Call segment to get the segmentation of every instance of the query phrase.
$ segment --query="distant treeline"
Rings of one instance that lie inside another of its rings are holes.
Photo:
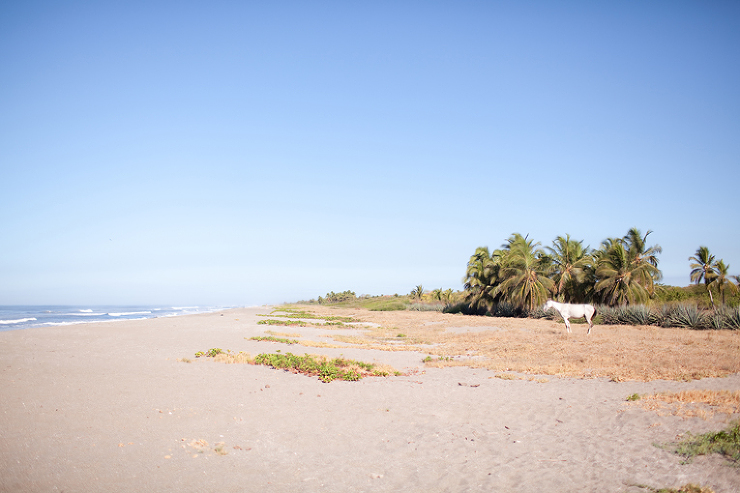
[[[457,313],[498,316],[525,316],[537,318],[548,316],[541,308],[547,299],[571,303],[591,303],[599,306],[598,323],[672,326],[698,328],[737,328],[740,323],[740,278],[729,275],[729,265],[711,255],[707,247],[701,246],[688,260],[692,285],[683,287],[661,285],[662,274],[658,266],[661,246],[646,244],[651,231],[644,234],[632,227],[622,238],[606,238],[597,249],[592,249],[567,235],[557,237],[550,246],[542,248],[539,243],[517,233],[511,235],[500,248],[492,252],[486,247],[479,247],[468,261],[462,291],[435,289],[427,292],[421,285],[415,286],[408,295],[376,296],[365,295],[358,297],[353,291],[331,292],[305,303],[314,303],[362,307],[372,310],[435,310]]]

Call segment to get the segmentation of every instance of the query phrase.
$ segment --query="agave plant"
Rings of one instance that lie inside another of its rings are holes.
[[[736,330],[740,330],[740,307],[730,307],[724,306],[715,312],[717,313],[712,314],[712,328]]]
[[[606,325],[617,325],[623,323],[620,319],[619,314],[620,310],[618,308],[612,307],[605,305],[599,305],[597,308],[597,312],[601,318],[601,324]]]
[[[633,325],[650,325],[657,324],[659,320],[659,316],[649,307],[645,305],[633,305],[625,308],[624,315],[628,324]]]
[[[728,314],[726,320],[727,328],[734,330],[740,330],[740,307],[736,307],[728,309]]]
[[[713,311],[706,316],[705,319],[706,328],[716,330],[720,330],[724,328],[725,322],[725,317],[718,311]]]
[[[680,304],[673,307],[664,321],[664,326],[677,327],[696,329],[702,329],[706,328],[708,324],[706,315],[696,305]]]

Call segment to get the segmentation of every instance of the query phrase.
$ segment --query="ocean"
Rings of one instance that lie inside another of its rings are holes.
[[[87,323],[112,322],[127,320],[145,319],[211,312],[221,310],[230,307],[201,307],[197,306],[175,307],[128,306],[0,306],[0,331],[24,329],[28,328],[46,326],[62,326]]]

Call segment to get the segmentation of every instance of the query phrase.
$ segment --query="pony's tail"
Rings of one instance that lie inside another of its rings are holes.
[[[598,313],[598,309],[596,305],[592,305],[594,308],[594,312],[592,318],[595,318],[596,317]]]

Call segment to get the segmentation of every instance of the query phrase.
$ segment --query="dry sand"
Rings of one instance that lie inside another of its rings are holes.
[[[248,340],[272,328],[256,324],[267,308],[249,308],[210,314],[126,322],[0,332],[0,491],[136,492],[145,491],[291,492],[302,491],[353,492],[361,491],[646,492],[636,484],[659,488],[695,483],[713,488],[718,493],[740,492],[740,468],[730,466],[719,456],[699,457],[689,464],[654,443],[668,443],[687,430],[696,433],[723,428],[730,417],[720,414],[708,419],[662,415],[625,402],[628,395],[688,389],[740,390],[740,375],[691,381],[612,382],[605,378],[579,379],[548,376],[546,381],[493,379],[494,371],[462,367],[426,369],[418,352],[373,350],[358,348],[314,348]],[[225,364],[191,356],[196,352],[216,347],[255,354],[275,351],[337,355],[359,360],[389,364],[409,375],[325,384],[313,378],[260,366]],[[315,326],[304,330],[319,340]],[[464,317],[456,330],[468,331]],[[586,336],[574,328],[573,341]],[[288,332],[301,332],[301,328],[281,328]],[[492,318],[489,331],[498,325]]]

